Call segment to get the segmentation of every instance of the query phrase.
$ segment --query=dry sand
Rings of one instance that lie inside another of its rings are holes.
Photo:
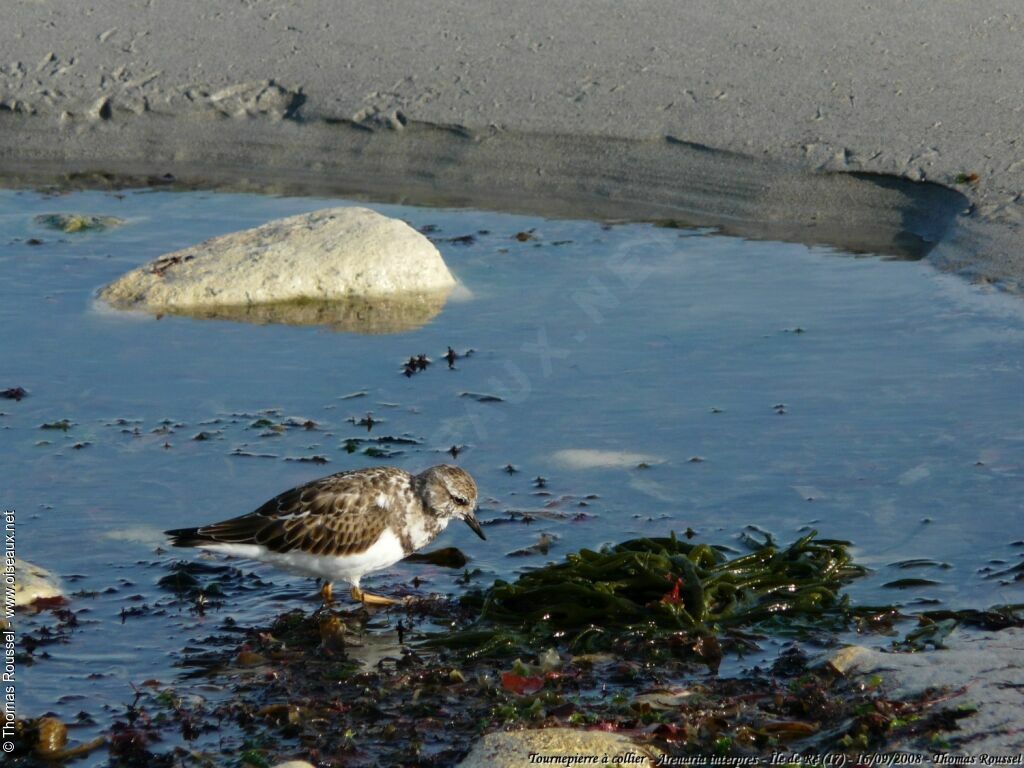
[[[65,0],[9,0],[0,29],[0,174],[8,183],[45,181],[82,173],[81,184],[102,183],[95,173],[145,179],[169,173],[188,184],[359,194],[382,199],[479,205],[555,215],[656,219],[717,225],[740,235],[820,242],[914,258],[926,254],[937,265],[1000,281],[1011,291],[1024,284],[1024,254],[1019,246],[1024,198],[1024,12],[1017,0],[899,0],[857,4],[836,0],[647,0],[641,3],[466,0],[418,3],[335,0],[177,0],[163,3]]]

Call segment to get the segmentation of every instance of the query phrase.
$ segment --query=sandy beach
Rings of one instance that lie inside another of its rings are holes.
[[[972,3],[905,1],[893,4],[722,1],[570,4],[437,2],[428,4],[254,1],[213,4],[191,0],[170,4],[15,0],[0,33],[0,171],[8,184],[67,179],[86,185],[174,178],[179,184],[338,193],[417,203],[463,204],[521,212],[713,225],[735,234],[822,243],[914,259],[926,254],[935,265],[1017,290],[1024,268],[1018,241],[1024,202],[1024,142],[1022,136],[1024,17],[1016,3],[994,0]]]

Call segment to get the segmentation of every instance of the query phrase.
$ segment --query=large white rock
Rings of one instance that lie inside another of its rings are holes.
[[[955,753],[997,755],[1024,754],[1024,636],[1024,628],[1008,628],[997,632],[975,633],[957,632],[947,641],[949,648],[912,653],[888,653],[859,646],[852,646],[841,650],[831,658],[832,664],[844,674],[862,676],[881,676],[884,690],[896,697],[913,696],[929,689],[949,689],[948,699],[943,702],[946,707],[975,706],[978,710],[975,714],[957,721],[957,730],[941,735],[950,742]],[[898,743],[889,745],[889,749],[906,749],[907,745]]]
[[[438,312],[456,282],[433,243],[406,223],[360,207],[327,209],[268,222],[260,227],[224,235],[164,256],[125,275],[101,291],[100,298],[117,308],[251,321],[333,325],[350,330],[381,332],[417,327]]]
[[[538,765],[565,765],[570,763],[557,759],[584,756],[596,759],[596,765],[628,765],[644,768],[655,765],[659,752],[652,747],[640,746],[620,734],[564,728],[546,728],[546,729],[488,733],[477,743],[457,768],[534,768]]]
[[[28,606],[38,599],[49,599],[63,596],[59,580],[55,575],[44,569],[27,561],[15,558],[14,570],[15,586],[14,595],[16,607]]]

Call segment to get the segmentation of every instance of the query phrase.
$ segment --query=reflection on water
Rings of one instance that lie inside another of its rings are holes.
[[[338,203],[328,200],[160,192],[53,196],[0,191],[0,388],[24,386],[25,399],[0,401],[0,458],[4,506],[17,510],[19,556],[59,573],[73,596],[80,623],[47,649],[51,657],[23,669],[22,712],[75,715],[83,693],[116,708],[131,700],[128,682],[175,678],[182,647],[201,644],[229,616],[246,625],[313,603],[314,583],[243,563],[206,614],[191,613],[159,584],[179,554],[156,549],[159,531],[247,512],[284,489],[330,472],[385,463],[413,470],[452,460],[474,473],[489,539],[482,543],[464,526],[451,526],[435,545],[460,547],[470,558],[468,575],[425,564],[402,564],[365,582],[373,592],[457,592],[586,546],[693,528],[702,541],[740,546],[738,537],[751,523],[789,541],[808,528],[855,542],[857,558],[875,571],[850,589],[855,600],[973,606],[1024,599],[1008,570],[1021,561],[1020,499],[1024,496],[1024,316],[1019,302],[934,273],[927,265],[839,257],[824,249],[720,237],[708,232],[385,206],[377,208],[429,232],[471,297],[421,306],[415,315],[387,310],[371,324],[390,335],[334,334],[320,325],[322,307],[306,307],[318,326],[213,322],[169,316],[140,323],[136,314],[94,310],[95,290],[127,270],[201,239]],[[122,218],[126,225],[104,232],[58,233],[34,223],[33,216],[57,210]],[[909,574],[936,584],[898,591],[883,587]],[[431,364],[403,370],[403,362],[423,354]]]
[[[440,313],[449,297],[450,290],[429,292],[405,293],[382,297],[357,297],[335,301],[318,301],[312,300],[254,304],[234,306],[224,305],[205,307],[174,307],[149,309],[157,315],[176,315],[208,320],[225,320],[262,325],[276,323],[298,326],[322,326],[333,331],[369,334],[387,334],[415,330],[430,321]],[[131,310],[130,304],[119,309]]]

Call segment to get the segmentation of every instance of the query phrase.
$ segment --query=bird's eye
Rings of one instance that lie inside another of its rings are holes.
[[[462,506],[467,506],[469,502],[464,498],[456,496],[452,496],[453,500],[457,505]]]

